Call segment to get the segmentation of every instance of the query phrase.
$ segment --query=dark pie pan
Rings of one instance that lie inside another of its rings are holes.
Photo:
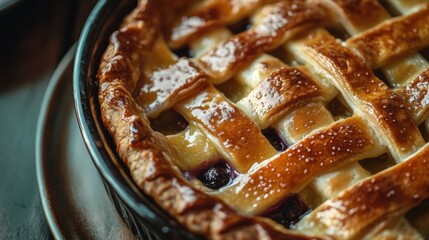
[[[75,46],[69,50],[53,73],[46,91],[39,115],[36,138],[36,172],[40,199],[47,222],[52,234],[55,239],[91,239],[95,240],[114,239],[134,239],[131,232],[121,219],[120,215],[116,211],[105,190],[104,185],[86,150],[77,122],[74,112],[72,97],[72,80],[73,62],[75,50]]]
[[[150,198],[140,191],[134,183],[128,171],[115,152],[115,147],[109,135],[102,124],[97,96],[98,88],[96,77],[101,57],[108,44],[111,33],[118,28],[122,18],[136,6],[136,1],[128,0],[101,0],[94,8],[87,20],[78,43],[74,66],[73,83],[74,104],[79,126],[86,146],[93,161],[102,179],[108,194],[120,215],[136,237],[140,239],[197,239],[157,205]]]

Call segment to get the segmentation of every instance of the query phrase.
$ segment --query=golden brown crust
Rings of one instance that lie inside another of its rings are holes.
[[[384,20],[390,17],[385,9],[381,5],[377,0],[363,0],[359,1],[341,0],[312,0],[310,1],[318,4],[318,5],[326,8],[333,12],[337,16],[339,16],[338,23],[343,24],[345,28],[347,28],[348,32],[352,34],[360,32],[374,26]]]
[[[411,111],[414,115],[415,120],[419,125],[428,114],[429,102],[429,68],[428,68],[417,76],[413,81],[409,83],[404,87],[398,90],[398,92],[404,99],[408,104],[411,109]]]
[[[378,26],[352,38],[347,41],[347,45],[356,50],[366,63],[368,65],[372,68],[376,68],[394,58],[420,49],[429,45],[429,4],[418,11],[412,14],[394,19]]]
[[[276,128],[283,130],[286,137],[286,141],[290,144],[295,143],[300,140],[313,131],[317,129],[328,125],[334,122],[334,120],[331,114],[324,106],[322,102],[313,102],[315,103],[310,103],[290,113],[277,124]]]
[[[216,197],[207,195],[191,186],[181,175],[180,171],[171,164],[169,150],[165,147],[165,137],[153,131],[148,124],[144,111],[135,101],[131,93],[136,88],[136,83],[130,84],[136,77],[132,77],[135,70],[140,66],[145,55],[145,49],[153,45],[155,37],[150,34],[150,29],[157,29],[155,16],[148,21],[149,7],[144,0],[130,17],[135,17],[135,21],[130,20],[117,32],[113,36],[101,63],[98,77],[100,85],[99,98],[103,122],[107,127],[116,144],[118,153],[129,168],[131,176],[142,191],[150,197],[160,206],[195,234],[213,239],[309,239],[307,238],[279,228],[274,223],[256,218],[241,216]]]
[[[266,79],[262,81],[244,98],[238,103],[242,109],[249,108],[249,113],[253,120],[263,129],[273,124],[278,119],[285,114],[311,102],[322,100],[326,95],[322,88],[316,84],[304,68],[286,67],[273,72]]]
[[[160,112],[170,108],[180,101],[186,98],[206,86],[209,79],[210,78],[197,67],[188,59],[183,58],[166,68],[155,70],[150,76],[147,82],[143,80],[143,84],[136,98],[144,109],[147,116],[151,118],[157,116]]]
[[[323,30],[319,30],[311,33],[304,39],[299,41],[303,46],[302,51],[309,55],[317,64],[331,75],[333,83],[343,92],[343,95],[356,110],[359,110],[373,119],[372,121],[378,125],[386,137],[385,140],[395,158],[399,160],[413,153],[417,148],[421,147],[424,143],[422,136],[414,123],[405,103],[402,98],[391,90],[387,85],[377,78],[368,66],[348,49],[337,42],[330,34]]]
[[[174,49],[182,46],[186,43],[190,43],[190,40],[200,35],[210,29],[225,24],[236,22],[247,15],[256,10],[263,4],[274,2],[274,0],[222,0],[218,1],[210,1],[207,6],[196,11],[193,11],[181,17],[172,27],[170,39],[170,44]]]
[[[293,36],[315,26],[320,26],[330,21],[333,13],[343,15],[358,32],[386,17],[381,5],[372,0],[348,1],[332,1],[319,4],[331,8],[330,17],[325,7],[320,8],[311,1],[284,1],[263,7],[251,28],[220,43],[194,60],[184,58],[177,60],[173,57],[158,70],[155,65],[145,68],[148,54],[162,37],[160,33],[175,21],[175,14],[166,15],[167,8],[177,13],[192,1],[141,1],[136,10],[126,17],[120,30],[114,33],[100,65],[99,76],[99,99],[103,121],[116,144],[118,154],[127,166],[138,187],[163,209],[193,233],[213,239],[306,239],[264,218],[248,217],[248,213],[259,214],[291,194],[298,192],[315,177],[361,159],[382,154],[387,143],[400,162],[425,144],[413,120],[421,122],[427,111],[427,70],[402,89],[394,91],[376,77],[364,62],[325,31],[314,31],[300,39],[302,54],[310,57],[329,75],[323,79],[304,68],[289,67],[277,69],[264,80],[239,104],[233,104],[214,88],[213,84],[227,80],[260,55],[277,47]],[[344,232],[336,232],[337,236],[356,236],[376,220],[400,209],[408,209],[429,196],[429,178],[423,175],[429,153],[429,147],[425,147],[421,152],[395,167],[349,188],[331,201],[321,205],[309,222],[331,227],[337,230],[350,229]],[[172,160],[175,155],[166,136],[152,130],[148,121],[170,107],[177,110],[214,144],[221,156],[232,156],[226,160],[242,174],[230,185],[211,195],[200,185],[187,181]],[[349,40],[347,44],[369,59],[370,66],[377,66],[397,56],[427,45],[429,28],[427,6],[418,12],[386,23]],[[210,29],[241,18],[267,2],[262,0],[246,1],[212,1],[208,8],[192,12],[176,22],[175,28],[180,30],[170,40],[171,45],[180,46]],[[278,154],[259,130],[269,126],[286,127],[288,119],[299,119],[303,122],[291,124],[293,129],[283,130],[291,135],[291,142],[299,141],[284,152]],[[355,111],[354,116],[332,123],[334,119],[323,105],[333,97],[335,90],[326,90],[331,87],[326,78],[341,91]],[[386,34],[393,34],[395,40],[410,40],[393,51],[393,45],[387,42],[387,47],[379,50],[377,46],[386,41]],[[394,24],[421,28],[406,34],[401,39],[394,31]],[[354,207],[360,207],[356,195],[360,195],[376,207],[367,212]],[[254,123],[241,111],[247,107],[258,115]],[[366,191],[379,183],[385,184],[374,196]],[[335,199],[345,206],[347,212],[340,212],[333,203]],[[198,17],[204,24],[193,26],[189,25],[192,17]],[[416,171],[417,182],[410,181],[409,171]],[[358,22],[364,11],[369,11],[368,19]],[[326,234],[330,231],[315,229],[314,234]],[[382,142],[375,132],[383,132],[385,136]],[[256,100],[269,95],[263,105]],[[319,213],[327,214],[326,220],[317,217]],[[383,205],[384,200],[392,197],[393,201]],[[333,211],[338,211],[335,216],[328,215]],[[365,40],[370,47],[362,47]],[[320,113],[320,119],[307,119],[316,117]]]
[[[219,199],[196,190],[185,181],[178,170],[174,168],[164,151],[167,150],[159,147],[164,145],[162,137],[151,130],[149,126],[141,116],[143,112],[140,108],[132,109],[135,103],[130,94],[124,90],[107,89],[101,90],[102,96],[109,96],[105,98],[101,97],[100,102],[103,115],[103,120],[116,142],[118,153],[130,169],[130,173],[138,186],[160,206],[174,217],[191,231],[202,236],[208,236],[213,239],[308,239],[301,236],[279,230],[270,223],[258,219],[245,217],[238,214]],[[102,74],[100,81],[107,82],[112,79],[105,79]],[[113,91],[115,94],[108,93]]]
[[[230,103],[219,93],[212,87],[207,87],[191,98],[179,104],[176,108],[180,112],[188,119],[201,125],[206,132],[214,138],[213,142],[216,142],[220,149],[220,152],[226,152],[225,156],[230,156],[228,160],[239,172],[247,172],[250,167],[254,164],[262,161],[276,154],[277,152],[263,135],[257,125],[253,122],[241,111],[234,105]]]
[[[301,230],[312,232],[320,232],[331,233],[336,232],[337,237],[345,239],[355,238],[364,233],[366,228],[388,214],[403,213],[429,196],[429,175],[426,173],[429,166],[429,144],[405,161],[391,168],[360,182],[353,187],[344,192],[339,196],[324,203],[311,213],[303,222]]]
[[[241,67],[265,51],[271,50],[278,46],[286,40],[301,32],[315,26],[319,26],[325,23],[326,17],[322,11],[302,1],[300,2],[282,2],[269,6],[265,7],[262,14],[265,15],[250,29],[244,32],[240,33],[221,43],[211,50],[200,57],[198,62],[203,68],[213,79],[215,83],[222,82],[226,80]]]
[[[266,161],[262,164],[252,169],[238,180],[218,193],[229,204],[240,211],[246,213],[257,214],[280,201],[285,197],[301,190],[303,186],[315,177],[334,168],[362,159],[379,155],[382,149],[365,122],[357,117],[352,117],[336,123],[311,135],[295,144],[284,152]]]

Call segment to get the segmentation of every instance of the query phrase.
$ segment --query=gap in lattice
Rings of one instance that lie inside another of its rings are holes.
[[[425,49],[419,51],[419,52],[422,56],[422,57],[428,61],[429,63],[429,48],[425,48]]]
[[[193,57],[194,54],[192,52],[188,46],[183,46],[185,47],[182,47],[178,49],[171,49],[172,52],[179,58],[184,57],[189,58]]]
[[[249,17],[245,17],[239,21],[228,26],[227,26],[230,31],[234,34],[237,34],[245,31],[251,28],[252,25],[251,24]]]
[[[281,46],[267,53],[267,54],[271,55],[277,58],[286,64],[290,66],[297,66],[302,65],[302,63],[296,60],[296,58],[286,50],[283,46]]]
[[[382,81],[391,88],[393,88],[392,84],[390,82],[387,78],[385,74],[383,73],[381,69],[374,69],[373,72],[376,77]]]
[[[429,199],[427,199],[412,209],[405,215],[408,220],[413,227],[424,236],[429,236]]]
[[[345,41],[352,36],[346,31],[342,25],[334,25],[336,26],[331,26],[325,29],[329,32],[329,33],[337,39],[339,39],[343,41]]]
[[[393,158],[389,153],[385,153],[375,158],[369,158],[358,161],[361,166],[372,174],[375,174],[379,172],[389,168],[395,165],[396,163]]]
[[[288,147],[288,145],[285,140],[283,140],[277,130],[273,129],[275,128],[268,127],[262,131],[263,134],[274,148],[278,151],[282,152],[286,150]]]
[[[399,16],[402,14],[389,2],[391,1],[383,0],[379,0],[379,2],[389,14],[393,17]]]
[[[425,141],[425,142],[429,142],[429,137],[428,128],[427,130],[426,125],[424,121],[423,123],[421,123],[418,127],[420,131],[420,132],[423,137]]]
[[[171,135],[179,133],[187,128],[189,124],[187,120],[180,114],[174,110],[170,109],[163,112],[156,118],[150,120],[151,127],[152,129],[161,133],[165,135]]]
[[[329,103],[327,107],[328,109],[335,119],[346,118],[352,116],[353,112],[353,110],[348,105],[342,96],[337,96],[336,98],[332,99]]]

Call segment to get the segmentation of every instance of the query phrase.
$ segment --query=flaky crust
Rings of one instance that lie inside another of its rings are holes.
[[[425,142],[418,127],[428,114],[429,104],[427,100],[428,67],[424,64],[412,68],[420,74],[410,74],[410,80],[394,82],[407,64],[397,62],[399,57],[429,45],[428,5],[423,5],[418,11],[390,20],[388,14],[376,0],[344,1],[340,0],[318,1],[282,1],[266,6],[254,15],[254,24],[248,29],[219,42],[197,57],[176,59],[170,52],[168,66],[160,66],[148,60],[162,54],[149,55],[163,40],[160,34],[169,35],[170,46],[178,47],[223,24],[230,24],[269,1],[263,0],[234,0],[206,1],[204,8],[193,10],[178,18],[174,16],[194,1],[140,0],[137,8],[125,18],[119,30],[114,33],[100,65],[99,74],[99,100],[103,120],[116,145],[118,154],[130,170],[130,174],[139,188],[157,204],[191,232],[212,239],[306,239],[266,218],[251,217],[246,214],[260,214],[291,194],[298,193],[311,181],[323,181],[327,189],[335,184],[335,174],[342,175],[337,170],[345,165],[352,169],[360,183],[353,177],[343,183],[344,187],[326,191],[324,197],[328,199],[303,218],[295,227],[304,234],[314,234],[321,237],[356,238],[368,233],[367,229],[378,224],[372,231],[384,230],[388,233],[399,232],[407,237],[415,233],[407,224],[404,231],[400,225],[405,222],[402,211],[411,208],[429,196],[428,186],[429,180],[420,169],[426,169],[429,147]],[[207,193],[187,181],[173,162],[181,160],[169,145],[171,139],[151,129],[149,121],[171,107],[193,124],[199,124],[203,133],[221,150],[224,158],[242,175],[220,191]],[[226,81],[248,65],[257,61],[271,72],[254,86],[248,95],[234,105],[211,85]],[[259,131],[269,126],[288,125],[292,122],[298,127],[283,130],[292,146],[279,154]],[[397,163],[396,167],[372,176],[362,170],[357,161],[378,156],[387,151]],[[286,66],[271,59],[272,67],[258,57],[283,45],[284,49],[307,67]],[[335,122],[326,106],[339,93],[355,113]],[[327,31],[316,27],[340,21],[352,37],[344,42],[338,41]],[[381,67],[391,71],[393,89],[375,75],[372,68]],[[366,189],[372,189],[374,180],[386,185],[382,192],[364,194]],[[366,204],[380,205],[373,218],[367,218]],[[404,174],[416,171],[416,182],[396,177],[395,173]],[[398,225],[389,230],[376,221],[381,218]],[[389,206],[382,204],[386,195],[393,196],[390,191],[399,192]],[[415,28],[407,34],[396,33],[397,26]],[[355,205],[349,205],[357,196],[363,197]],[[298,125],[306,118],[311,119],[310,124]],[[196,16],[200,25],[191,24]],[[226,116],[234,125],[223,121]],[[356,212],[358,206],[364,208]],[[368,19],[359,21],[367,15]]]
[[[99,84],[99,101],[101,106],[102,118],[116,144],[118,153],[129,169],[132,177],[140,189],[178,221],[195,234],[213,239],[310,239],[284,230],[271,221],[260,218],[243,216],[237,213],[217,197],[208,195],[189,185],[183,178],[179,170],[172,164],[164,136],[152,130],[142,109],[135,101],[132,94],[141,75],[139,70],[144,61],[145,54],[152,46],[159,32],[161,25],[158,19],[164,1],[159,1],[156,6],[150,1],[141,1],[137,9],[126,18],[120,29],[113,34],[109,45],[102,59],[98,76]],[[181,8],[180,4],[174,7]]]

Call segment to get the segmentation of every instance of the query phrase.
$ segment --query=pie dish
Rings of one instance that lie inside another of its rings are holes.
[[[429,66],[425,49],[429,44],[429,3],[425,1],[394,1],[356,0],[300,1],[224,0],[199,2],[194,0],[172,1],[142,1],[124,18],[119,29],[111,35],[110,42],[101,59],[98,74],[98,98],[102,120],[116,147],[116,151],[140,190],[190,232],[198,236],[215,239],[383,239],[391,238],[420,239],[428,235],[429,215],[427,199],[429,195],[429,147],[427,143]]]

